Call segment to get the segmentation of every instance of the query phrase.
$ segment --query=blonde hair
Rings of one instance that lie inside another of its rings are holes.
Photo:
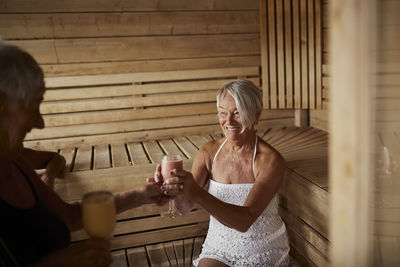
[[[219,101],[220,97],[228,93],[234,98],[239,115],[243,126],[242,133],[247,129],[249,129],[258,123],[259,116],[261,112],[262,108],[262,97],[260,89],[252,82],[248,80],[237,80],[225,83],[217,92],[217,107],[219,112]]]

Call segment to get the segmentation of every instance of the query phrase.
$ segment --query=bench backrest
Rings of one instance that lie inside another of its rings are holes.
[[[254,67],[228,68],[171,71],[136,73],[110,74],[46,78],[46,85],[47,89],[41,108],[46,127],[41,130],[34,129],[27,135],[25,144],[30,147],[38,148],[71,147],[84,144],[108,144],[127,140],[131,141],[152,139],[180,135],[213,132],[219,130],[218,122],[216,116],[216,91],[224,82],[241,78],[252,80],[256,85],[260,87],[259,67]]]

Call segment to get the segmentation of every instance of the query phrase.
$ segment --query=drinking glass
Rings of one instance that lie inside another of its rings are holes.
[[[183,161],[181,156],[179,155],[165,155],[162,160],[161,165],[161,173],[164,181],[169,178],[173,177],[170,173],[173,169],[182,170],[183,168]],[[160,214],[164,217],[168,217],[173,218],[176,216],[172,207],[172,199],[170,199],[169,202],[169,208],[168,213],[164,214]]]
[[[82,219],[83,227],[91,238],[98,238],[107,239],[111,238],[115,226],[116,216],[116,212],[115,201],[114,197],[112,193],[108,191],[96,191],[85,194],[82,201]]]

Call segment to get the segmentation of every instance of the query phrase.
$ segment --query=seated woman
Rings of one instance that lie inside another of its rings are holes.
[[[238,80],[226,84],[218,91],[217,96],[218,120],[226,138],[208,142],[201,147],[193,162],[192,172],[175,170],[170,173],[176,176],[166,180],[161,188],[168,195],[173,197],[175,209],[183,214],[190,211],[196,202],[211,214],[208,233],[199,258],[194,261],[195,266],[280,266],[289,264],[289,246],[285,226],[278,213],[278,197],[277,193],[282,181],[286,163],[279,153],[257,135],[254,127],[258,122],[262,108],[261,92],[252,82],[245,80]],[[155,175],[156,182],[162,180],[160,166],[158,166]],[[208,192],[202,189],[209,182]]]
[[[110,263],[109,241],[97,239],[91,239],[70,246],[70,231],[74,231],[82,228],[81,219],[81,203],[70,204],[65,202],[36,175],[31,163],[26,158],[26,152],[23,147],[23,141],[27,133],[34,128],[44,128],[44,122],[39,110],[45,89],[43,73],[36,61],[27,53],[16,47],[0,43],[0,193],[0,265],[11,266],[103,266]],[[160,202],[163,195],[158,185],[150,183],[143,188],[131,190],[115,196],[117,213],[143,204]]]

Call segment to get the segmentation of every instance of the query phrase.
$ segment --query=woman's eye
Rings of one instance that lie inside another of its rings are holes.
[[[234,114],[235,116],[239,116],[239,112],[237,111],[235,111]]]

